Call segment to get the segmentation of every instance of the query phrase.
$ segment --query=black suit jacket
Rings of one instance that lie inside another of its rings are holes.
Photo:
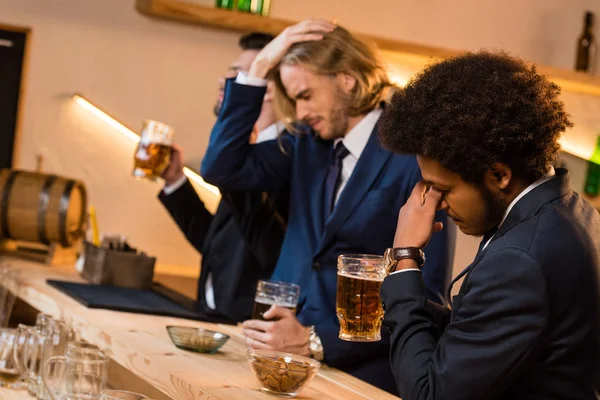
[[[198,284],[198,306],[205,311],[205,288],[208,275],[212,272],[212,280],[217,311],[228,318],[238,321],[243,321],[251,317],[257,280],[262,279],[269,279],[276,264],[285,230],[285,209],[283,205],[287,199],[282,195],[267,197],[259,192],[225,193],[214,216],[207,210],[190,182],[186,181],[184,185],[169,195],[159,194],[160,199],[189,241],[202,255],[201,273]]]
[[[517,202],[486,249],[479,253],[469,267],[459,293],[453,300],[450,323],[444,329],[427,304],[426,295],[420,274],[415,272],[404,272],[387,277],[382,286],[382,298],[385,305],[385,324],[391,331],[391,361],[400,394],[404,400],[444,399],[577,399],[596,400],[599,393],[600,349],[600,219],[598,212],[571,190],[567,171],[557,169],[557,176],[536,188]]]

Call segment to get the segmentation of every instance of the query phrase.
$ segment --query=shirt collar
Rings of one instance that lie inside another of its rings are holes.
[[[352,156],[358,159],[362,153],[383,111],[381,108],[376,108],[370,112],[355,126],[351,130],[344,138],[339,138],[334,141],[334,147],[341,140]]]
[[[548,173],[541,178],[537,180],[530,185],[519,194],[509,205],[504,214],[499,226],[501,226],[514,206],[526,195],[537,187],[555,177],[555,170],[551,165]]]
[[[550,180],[554,178],[556,174],[554,169],[551,165],[546,175],[539,179],[534,182],[521,192],[509,205],[505,211],[498,227],[502,225],[512,209],[520,200],[530,192],[539,186]],[[484,245],[483,249],[485,249],[494,236],[494,234]]]

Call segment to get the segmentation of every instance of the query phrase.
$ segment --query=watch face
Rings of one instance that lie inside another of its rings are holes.
[[[393,254],[393,248],[387,248],[384,254],[384,263],[386,270],[387,275],[388,275],[394,271],[397,264],[397,260],[394,259]]]

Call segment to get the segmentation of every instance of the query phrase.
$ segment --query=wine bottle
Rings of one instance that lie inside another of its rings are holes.
[[[577,50],[576,65],[575,70],[591,74],[595,73],[596,45],[593,31],[594,23],[594,14],[588,11],[585,15],[584,22],[584,29],[578,41]]]

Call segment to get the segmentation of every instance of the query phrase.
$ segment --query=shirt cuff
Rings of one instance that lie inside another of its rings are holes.
[[[420,269],[416,268],[407,268],[409,269],[404,269],[393,272],[387,276],[392,275],[404,272],[413,271],[420,272]]]
[[[169,185],[165,185],[163,189],[163,193],[168,196],[177,190],[186,183],[186,182],[188,178],[184,175],[183,176],[173,183]]]
[[[258,133],[255,144],[257,144],[268,141],[277,139],[282,131],[284,130],[284,125],[280,122],[276,122],[265,129]]]
[[[240,71],[237,75],[235,82],[239,84],[246,85],[250,86],[263,87],[267,86],[267,80],[265,79],[260,78],[251,76],[249,76],[246,72]]]

